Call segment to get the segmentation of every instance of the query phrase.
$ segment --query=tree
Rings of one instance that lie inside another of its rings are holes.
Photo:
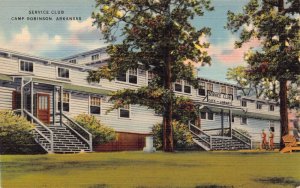
[[[275,78],[263,78],[257,79],[255,75],[254,78],[252,74],[248,74],[248,67],[240,66],[238,66],[233,68],[229,68],[227,72],[227,79],[230,80],[235,81],[240,87],[243,96],[251,96],[255,95],[256,98],[271,99],[277,101],[278,101],[278,83]]]
[[[228,11],[228,19],[227,28],[234,32],[240,32],[240,40],[235,43],[236,47],[240,47],[251,39],[256,37],[260,42],[261,48],[256,50],[253,49],[248,52],[246,60],[250,67],[249,74],[257,79],[274,77],[279,83],[280,87],[279,96],[280,102],[281,134],[282,136],[288,134],[287,95],[287,81],[295,82],[300,71],[299,52],[300,54],[300,39],[299,16],[300,4],[299,0],[251,0],[244,8],[242,13],[235,14],[232,12]],[[284,147],[283,141],[281,138],[280,147]]]
[[[108,0],[96,0],[99,11],[92,14],[92,18],[95,19],[95,23],[101,30],[107,42],[115,42],[116,36],[119,33],[123,41],[119,44],[112,43],[106,50],[110,56],[107,67],[101,68],[97,71],[90,72],[88,80],[100,80],[100,78],[105,78],[112,79],[118,75],[123,73],[132,68],[136,68],[140,67],[144,70],[150,71],[156,76],[148,86],[133,90],[128,89],[114,93],[111,99],[114,103],[114,109],[127,104],[138,104],[147,106],[154,109],[163,111],[164,139],[163,143],[164,151],[173,152],[172,119],[174,108],[174,103],[177,99],[173,92],[172,83],[179,79],[185,80],[196,86],[197,82],[193,73],[194,68],[191,63],[185,63],[186,59],[195,62],[199,62],[203,64],[210,63],[211,59],[205,50],[210,44],[199,41],[199,37],[208,36],[210,33],[210,29],[205,27],[199,30],[193,27],[190,22],[195,16],[202,16],[205,10],[214,10],[210,5],[210,0],[118,0],[114,1]]]

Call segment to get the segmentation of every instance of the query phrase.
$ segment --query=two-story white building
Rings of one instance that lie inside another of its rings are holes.
[[[162,122],[162,117],[146,107],[135,105],[129,105],[119,109],[107,112],[112,105],[108,100],[109,93],[125,88],[135,89],[146,85],[154,77],[150,72],[139,69],[131,69],[111,81],[102,78],[99,83],[87,83],[88,70],[94,70],[103,65],[109,57],[106,53],[105,48],[101,48],[68,57],[61,60],[56,60],[38,57],[10,50],[0,49],[0,109],[12,109],[18,111],[36,124],[36,134],[37,140],[46,151],[53,152],[61,152],[87,150],[92,150],[91,143],[91,135],[72,120],[72,117],[82,113],[93,114],[105,124],[115,129],[118,133],[119,141],[93,148],[100,151],[109,150],[135,150],[144,148],[144,136],[151,134],[151,129],[154,124]],[[275,132],[275,142],[279,143],[279,104],[269,101],[237,96],[239,87],[233,84],[199,77],[200,88],[196,89],[183,80],[179,80],[172,85],[176,94],[186,96],[194,100],[199,105],[201,121],[200,126],[195,126],[192,120],[189,126],[195,137],[195,143],[206,150],[215,149],[242,149],[249,148],[260,141],[260,134],[263,128],[268,134],[269,128]],[[65,139],[57,140],[57,134],[62,131],[74,135],[75,146],[70,143],[62,143]],[[252,138],[245,137],[243,130],[248,132]]]

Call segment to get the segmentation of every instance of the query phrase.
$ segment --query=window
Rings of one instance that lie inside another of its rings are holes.
[[[33,65],[34,67],[33,63],[34,62],[32,62],[21,60],[19,66],[20,64],[20,71],[27,72],[31,72],[32,74],[34,70]]]
[[[95,97],[91,97],[90,106],[90,113],[93,114],[101,114],[101,98]]]
[[[256,109],[262,109],[262,104],[261,103],[257,103],[256,105]]]
[[[96,54],[91,56],[92,61],[95,61],[99,59],[99,54]]]
[[[213,91],[213,84],[211,83],[207,83],[207,90],[212,91]]]
[[[175,91],[180,92],[182,92],[182,84],[181,80],[176,80],[175,85]]]
[[[241,102],[242,107],[247,107],[247,102],[243,100]]]
[[[130,83],[137,84],[137,69],[129,69],[127,72],[119,73],[117,77],[116,78],[117,81],[126,82]]]
[[[198,95],[205,96],[206,95],[205,88],[205,82],[200,82],[199,86],[200,84],[200,86],[198,90]]]
[[[231,122],[234,123],[235,121],[235,116],[233,114],[231,117]]]
[[[226,86],[221,86],[220,89],[220,93],[225,94],[226,94]]]
[[[117,82],[118,81],[126,82],[126,72],[122,73],[119,73],[117,77],[116,78]]]
[[[191,93],[191,87],[187,81],[184,81],[184,93]]]
[[[270,105],[269,107],[269,111],[274,111],[275,107],[274,109],[274,105]]]
[[[208,112],[207,115],[207,119],[210,120],[214,120],[214,113],[210,112]]]
[[[245,117],[241,117],[241,124],[247,124],[247,118]]]
[[[70,63],[76,64],[77,62],[77,60],[75,59],[71,59],[73,60],[69,60],[69,64]]]
[[[69,112],[70,108],[70,93],[63,93],[63,111]],[[60,94],[59,96],[58,108],[59,110],[61,105],[60,100]]]
[[[58,67],[58,77],[61,78],[69,78],[69,69],[65,68]]]
[[[137,69],[129,69],[128,73],[129,71],[129,83],[137,84]]]
[[[229,95],[233,95],[233,87],[227,87],[227,92]]]
[[[270,131],[275,132],[275,125],[274,121],[269,121],[269,123]]]
[[[200,112],[201,119],[206,119],[206,112]]]
[[[124,118],[129,118],[130,116],[130,106],[128,105],[124,105],[124,107],[123,108],[119,108],[119,117]]]

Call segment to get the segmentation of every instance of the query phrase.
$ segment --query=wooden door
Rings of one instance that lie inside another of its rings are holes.
[[[44,94],[38,93],[37,96],[37,115],[38,119],[44,123],[49,124],[50,124],[50,95],[48,94]]]

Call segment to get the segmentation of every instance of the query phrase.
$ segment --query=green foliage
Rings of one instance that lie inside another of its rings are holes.
[[[299,39],[300,35],[299,16],[300,4],[298,0],[279,0],[267,1],[251,0],[244,8],[242,13],[238,13],[228,12],[228,19],[227,28],[234,32],[240,32],[240,40],[236,42],[236,47],[240,47],[251,39],[258,39],[262,48],[249,50],[245,57],[245,59],[250,66],[249,69],[249,73],[253,79],[259,80],[262,78],[274,78],[278,81],[283,80],[287,80],[296,81],[300,71],[300,64],[299,60],[300,52],[300,41]]]
[[[182,150],[186,150],[194,147],[195,146],[193,141],[192,138],[192,134],[190,133],[188,128],[187,125],[181,123],[177,121],[173,121],[172,123],[173,129],[174,143],[175,149]],[[155,124],[152,128],[152,132],[154,139],[154,146],[158,149],[162,149],[163,132],[162,125],[163,124]]]
[[[75,120],[76,122],[83,127],[92,134],[93,142],[94,147],[95,145],[107,143],[116,140],[116,134],[113,128],[108,127],[102,124],[95,116],[86,114],[81,114],[77,116],[76,115]]]
[[[42,152],[42,150],[37,144],[34,140],[33,136],[32,131],[34,127],[32,124],[23,117],[16,115],[11,111],[0,111],[0,153],[3,154],[11,154],[16,153],[20,154],[31,153],[38,153]]]
[[[177,0],[164,0],[156,1],[140,0],[121,0],[117,1],[103,0],[96,0],[96,5],[99,10],[93,13],[92,17],[95,21],[94,23],[101,29],[105,39],[109,42],[116,38],[116,34],[120,34],[123,40],[120,44],[113,43],[106,49],[110,57],[107,66],[102,67],[97,71],[90,71],[88,81],[99,81],[102,77],[111,80],[120,73],[125,72],[131,68],[139,68],[150,71],[156,76],[148,86],[135,90],[128,89],[114,93],[111,99],[115,104],[114,109],[125,103],[139,104],[154,109],[158,112],[166,111],[166,105],[180,100],[174,95],[170,83],[178,79],[182,79],[187,81],[197,87],[198,83],[195,77],[194,66],[186,61],[203,64],[210,64],[211,60],[206,51],[210,44],[200,40],[201,37],[205,37],[210,35],[210,29],[205,27],[198,30],[191,25],[191,21],[196,16],[202,16],[205,10],[209,11],[214,9],[210,6],[210,0],[195,0],[191,1]]]

